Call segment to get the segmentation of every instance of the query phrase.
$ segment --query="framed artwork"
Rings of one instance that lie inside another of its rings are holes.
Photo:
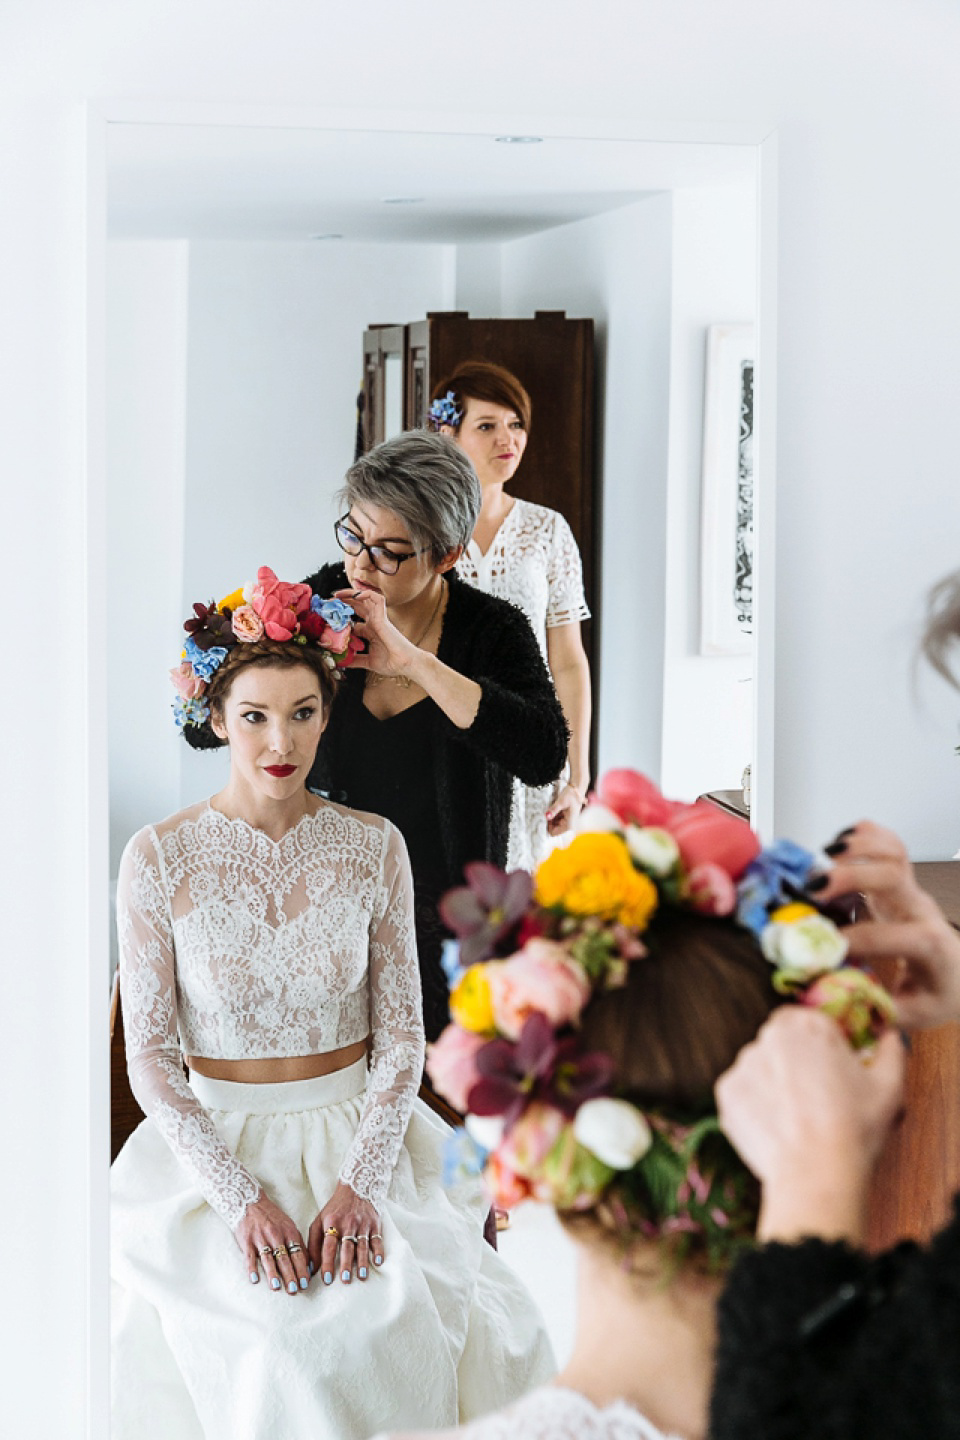
[[[754,327],[750,324],[716,324],[707,329],[701,522],[701,655],[737,655],[750,653],[753,622],[753,459]]]

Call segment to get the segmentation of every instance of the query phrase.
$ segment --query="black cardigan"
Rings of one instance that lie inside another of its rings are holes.
[[[960,1197],[952,1221],[925,1250],[908,1243],[873,1259],[842,1244],[810,1239],[796,1245],[771,1244],[739,1259],[733,1268],[719,1308],[717,1366],[711,1410],[710,1440],[915,1440],[956,1440],[960,1435]]]
[[[435,760],[433,777],[439,806],[447,884],[461,884],[464,864],[481,858],[501,866],[505,864],[511,808],[513,775],[531,786],[555,781],[566,760],[568,733],[563,713],[535,636],[525,616],[514,605],[475,589],[448,571],[449,597],[437,654],[441,662],[478,683],[484,691],[473,723],[465,730],[454,725],[436,705],[430,704]],[[308,785],[350,805],[350,796],[343,791],[341,756],[351,742],[352,718],[363,697],[364,671],[347,670],[322,738]],[[343,565],[327,565],[306,580],[316,594],[327,596],[348,585]]]

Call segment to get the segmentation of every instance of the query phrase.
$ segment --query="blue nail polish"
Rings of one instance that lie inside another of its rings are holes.
[[[324,1272],[324,1283],[328,1285],[332,1283],[333,1276],[331,1272]]]
[[[295,1281],[291,1281],[288,1285],[288,1293],[296,1295],[298,1293],[298,1289],[297,1285]]]
[[[365,1267],[361,1267],[358,1272],[360,1278],[365,1279],[367,1275],[367,1271]]]
[[[381,1265],[383,1262],[383,1257],[378,1255],[374,1257],[374,1263],[377,1265]]]
[[[300,1286],[302,1290],[306,1290],[308,1287],[308,1282],[307,1278],[303,1277],[300,1280]]]
[[[275,1277],[271,1281],[271,1287],[275,1290],[280,1290],[280,1280]]]
[[[350,1281],[350,1271],[344,1270],[341,1275],[342,1282],[349,1283]]]
[[[249,1275],[250,1282],[253,1284],[259,1283],[259,1273],[255,1271],[251,1271]]]

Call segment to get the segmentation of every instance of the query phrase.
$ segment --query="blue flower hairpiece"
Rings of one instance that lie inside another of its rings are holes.
[[[448,390],[445,397],[434,399],[429,408],[429,417],[437,426],[446,425],[454,428],[458,427],[462,418],[463,411],[458,407],[455,394],[452,390]]]
[[[203,725],[210,716],[210,708],[208,703],[201,697],[186,699],[178,697],[174,702],[172,707],[176,726],[178,730],[182,731],[186,725],[197,726]]]
[[[196,676],[206,681],[210,680],[216,671],[226,658],[228,653],[227,648],[220,646],[212,646],[206,650],[197,645],[193,638],[189,637],[185,643],[184,653]]]

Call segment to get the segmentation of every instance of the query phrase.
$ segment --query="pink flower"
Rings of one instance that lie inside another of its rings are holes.
[[[202,677],[196,675],[189,661],[184,661],[177,667],[170,670],[170,677],[176,689],[183,699],[188,700],[199,696],[206,690],[206,683]]]
[[[510,1171],[526,1180],[533,1179],[569,1122],[562,1112],[549,1105],[536,1102],[528,1106],[517,1121],[511,1126],[496,1153],[498,1158]]]
[[[334,653],[339,654],[347,649],[349,639],[352,631],[349,625],[338,631],[332,629],[329,625],[325,625],[319,637],[319,644]]]
[[[719,867],[735,881],[761,850],[759,841],[747,822],[728,814],[705,800],[688,806],[676,807],[664,823],[664,827],[672,834],[678,845],[684,866],[690,872],[702,865],[710,864]]]
[[[429,1047],[425,1068],[436,1089],[459,1111],[466,1112],[468,1091],[480,1076],[475,1061],[476,1054],[487,1042],[485,1036],[466,1031],[456,1024],[450,1024],[444,1030],[437,1041]]]
[[[265,566],[258,569],[257,584],[251,597],[251,605],[262,620],[266,634],[269,638],[280,641],[290,640],[299,628],[299,616],[309,611],[312,594],[310,587],[304,584],[291,584],[280,581],[270,568]]]
[[[624,824],[631,822],[640,826],[664,826],[674,807],[648,778],[632,769],[621,768],[607,771],[600,779],[596,788],[596,795],[603,805],[616,814]]]
[[[484,1169],[484,1179],[494,1204],[500,1208],[508,1210],[513,1208],[531,1195],[531,1188],[528,1182],[519,1176],[503,1163],[498,1152],[494,1152],[489,1158]]]
[[[700,913],[713,916],[724,916],[732,913],[736,904],[736,888],[729,874],[714,862],[704,862],[695,866],[687,877],[687,892],[691,905]]]
[[[816,1008],[831,1016],[841,1028],[853,1048],[860,1049],[875,1043],[895,1021],[895,1007],[890,993],[864,971],[848,966],[823,975],[798,996],[802,1004]]]
[[[544,938],[531,938],[519,953],[496,967],[490,966],[489,979],[495,1022],[500,1033],[514,1040],[518,1038],[525,1022],[534,1011],[544,1015],[555,1029],[577,1020],[590,995],[590,985],[581,967],[572,960],[560,944]]]
[[[232,613],[231,622],[233,633],[239,641],[246,643],[252,643],[261,639],[264,633],[264,622],[251,605],[244,605],[239,607]]]

